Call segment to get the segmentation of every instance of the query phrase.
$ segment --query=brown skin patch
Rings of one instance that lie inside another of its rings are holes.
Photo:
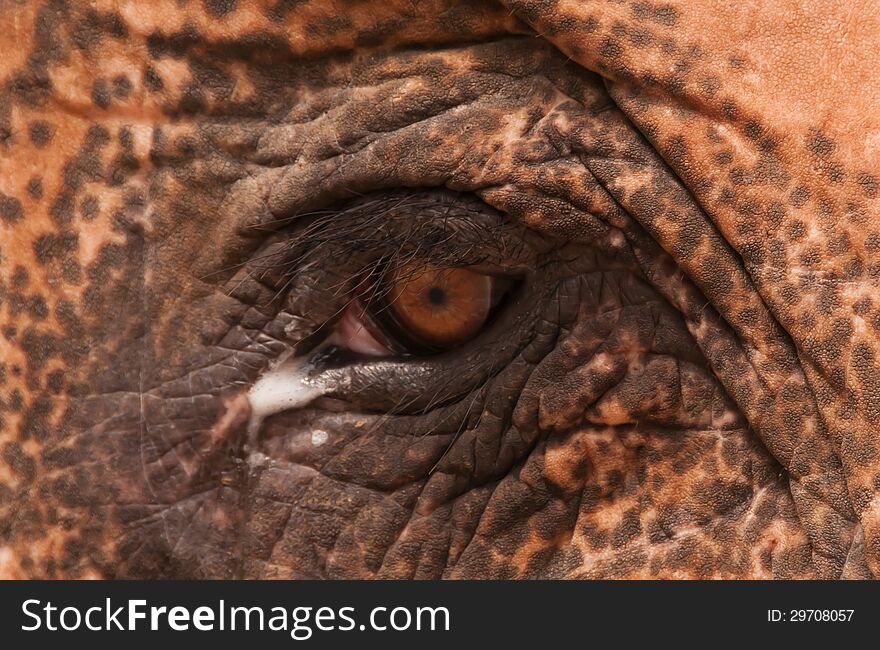
[[[343,20],[332,3],[237,2],[157,3],[120,10],[115,3],[38,2],[14,6],[0,76],[0,571],[8,577],[866,577],[878,569],[877,435],[879,370],[874,289],[878,269],[876,77],[877,24],[866,18],[836,38],[842,8],[833,3],[635,2],[353,3]],[[523,300],[470,347],[444,358],[343,363],[325,374],[331,402],[271,417],[261,435],[262,462],[246,462],[243,392],[291,344],[306,346],[336,310],[331,286],[383,248],[379,239],[352,250],[352,237],[328,237],[334,256],[307,250],[291,264],[318,260],[290,282],[265,265],[265,254],[297,228],[292,216],[327,209],[343,234],[361,220],[393,239],[431,235],[412,224],[432,222],[447,209],[460,210],[478,244],[469,248],[524,274]],[[435,198],[440,208],[339,212],[340,201],[407,188],[439,188],[482,199]],[[513,227],[525,247],[502,246]],[[329,435],[320,447],[308,442],[317,429]]]

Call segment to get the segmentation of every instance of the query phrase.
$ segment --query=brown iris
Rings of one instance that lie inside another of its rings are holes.
[[[435,348],[448,348],[465,342],[475,336],[485,324],[496,301],[494,277],[464,268],[444,268],[421,264],[417,265],[400,265],[390,270],[384,281],[387,310],[403,334],[420,344]]]

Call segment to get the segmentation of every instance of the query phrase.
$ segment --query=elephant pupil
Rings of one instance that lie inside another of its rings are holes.
[[[428,298],[431,303],[438,306],[443,304],[445,300],[445,293],[442,288],[435,286],[429,289],[428,294]]]

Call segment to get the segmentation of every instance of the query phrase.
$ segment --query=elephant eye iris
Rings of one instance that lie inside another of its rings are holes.
[[[354,352],[371,356],[392,356],[396,354],[431,354],[449,350],[474,338],[483,330],[515,283],[513,278],[482,273],[468,268],[439,266],[422,262],[418,264],[411,263],[393,264],[379,275],[365,278],[356,291],[355,298],[345,310],[336,328],[332,342]]]
[[[387,314],[403,330],[403,334],[422,344],[433,347],[446,348],[466,342],[478,333],[486,322],[493,307],[494,277],[464,268],[448,268],[402,265],[392,269],[385,278]]]

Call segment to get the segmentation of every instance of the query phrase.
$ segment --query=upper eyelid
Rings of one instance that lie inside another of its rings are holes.
[[[370,198],[350,204],[341,209],[329,210],[290,233],[290,245],[308,249],[324,249],[335,254],[363,255],[378,258],[406,253],[420,258],[432,264],[472,268],[491,275],[511,275],[531,266],[528,246],[504,239],[519,240],[521,227],[516,226],[474,196],[440,190],[408,196],[394,193],[386,197]],[[440,214],[423,216],[432,209],[445,210]]]

